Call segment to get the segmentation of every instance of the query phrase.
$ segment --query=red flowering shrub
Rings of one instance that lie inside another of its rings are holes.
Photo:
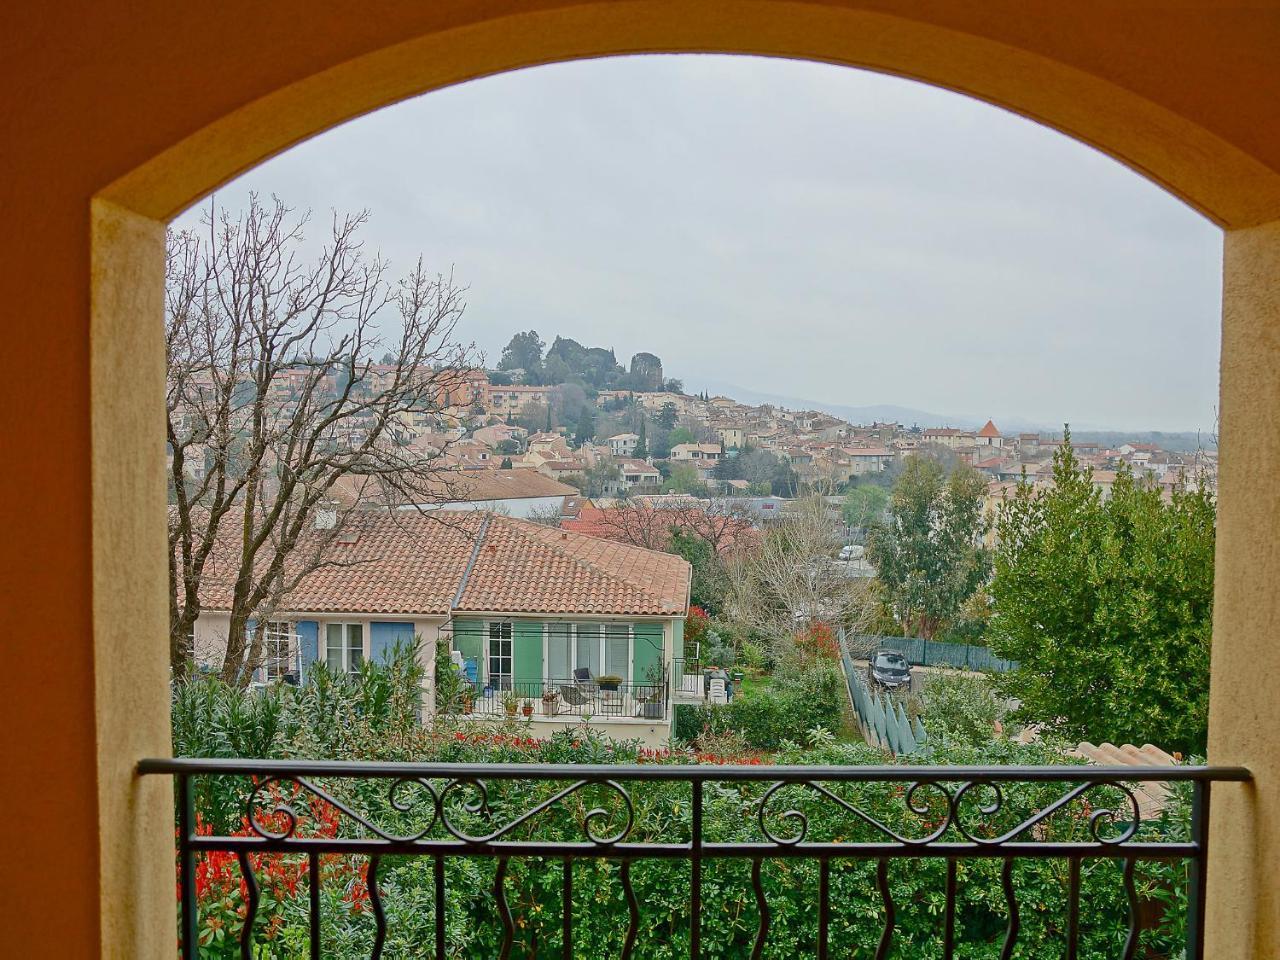
[[[686,646],[704,643],[709,627],[710,619],[708,614],[701,606],[691,605],[686,618],[684,636]]]
[[[795,635],[795,647],[802,657],[812,660],[821,659],[838,660],[840,656],[839,644],[835,632],[829,624],[821,621],[812,621]]]
[[[249,891],[236,853],[214,850],[196,855],[194,867],[194,885],[198,912],[197,931],[200,958],[239,957],[239,940],[248,909]],[[249,865],[258,883],[259,901],[255,924],[255,940],[274,941],[285,924],[284,905],[305,891],[308,864],[304,858],[273,854],[248,854]],[[301,794],[301,788],[273,784],[264,796],[263,811],[257,815],[257,824],[267,832],[284,832],[288,826],[288,815],[277,809],[285,803],[300,812],[295,837],[337,838],[340,814],[331,804]],[[368,910],[367,864],[339,854],[320,855],[321,882],[346,888],[343,898],[354,914]],[[246,816],[239,827],[228,835],[239,838],[259,837]],[[214,827],[197,812],[195,830],[196,836],[214,836]],[[181,875],[179,871],[177,893],[181,901]]]

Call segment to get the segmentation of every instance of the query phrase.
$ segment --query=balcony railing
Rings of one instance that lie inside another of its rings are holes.
[[[699,660],[694,658],[676,658],[672,660],[671,672],[672,696],[685,699],[702,700],[705,694],[704,678]]]
[[[1050,860],[1065,866],[1065,956],[1076,958],[1081,942],[1081,863],[1108,860],[1121,867],[1110,880],[1127,898],[1127,927],[1110,933],[1108,955],[1136,957],[1143,923],[1150,923],[1135,881],[1135,863],[1170,860],[1188,864],[1186,889],[1167,893],[1170,903],[1185,893],[1187,958],[1202,958],[1209,801],[1212,783],[1250,779],[1243,768],[1170,767],[690,766],[663,765],[418,764],[167,759],[142,761],[138,772],[176,777],[182,955],[197,956],[197,862],[213,854],[236,856],[248,888],[246,917],[239,934],[243,957],[255,956],[260,898],[251,854],[291,854],[309,866],[309,956],[321,958],[321,856],[367,857],[367,890],[376,928],[371,956],[380,958],[389,930],[379,877],[385,857],[433,857],[426,898],[433,906],[434,938],[414,954],[442,959],[452,954],[446,933],[446,862],[458,858],[496,862],[491,891],[500,957],[511,956],[530,896],[548,896],[560,915],[558,944],[541,943],[539,955],[575,956],[574,863],[613,864],[627,904],[613,918],[623,958],[646,955],[645,938],[668,917],[645,918],[633,885],[632,866],[642,861],[686,862],[689,911],[678,942],[697,960],[709,939],[726,935],[704,920],[704,895],[722,895],[727,884],[747,885],[746,875],[716,866],[724,860],[750,864],[750,889],[756,913],[751,956],[759,958],[769,941],[772,915],[761,866],[785,861],[792,875],[803,860],[817,865],[811,906],[816,915],[813,953],[820,958],[864,950],[886,958],[894,947],[895,931],[909,911],[924,911],[936,927],[946,959],[956,954],[960,863],[1001,861],[999,889],[988,891],[986,903],[1006,916],[999,956],[1013,957],[1026,921],[1045,909],[1043,884],[1025,905],[1015,877],[1014,864]],[[833,915],[871,905],[832,901],[831,885],[860,863],[874,866],[879,930],[875,943],[833,942]],[[216,835],[197,827],[195,795],[212,780],[240,789],[245,828],[239,835]],[[1177,831],[1142,817],[1138,784],[1182,783],[1190,794],[1190,816]],[[895,861],[919,863],[939,859],[940,911],[936,896],[895,903],[889,871]],[[560,889],[509,889],[508,865],[524,858],[564,864]],[[575,913],[611,909],[603,898],[578,899]],[[325,834],[309,827],[322,819],[338,825]],[[1090,930],[1103,921],[1085,905]],[[658,791],[667,791],[661,809],[650,802]],[[713,887],[704,888],[705,871],[714,871]],[[707,818],[708,808],[731,815]]]
[[[526,704],[530,710],[530,719],[593,719],[601,721],[628,719],[659,721],[667,718],[666,685],[661,683],[622,683],[605,686],[594,680],[556,679],[537,681],[523,681],[504,678],[499,682],[490,684],[478,683],[472,686],[469,711],[473,717],[488,718],[523,717]]]

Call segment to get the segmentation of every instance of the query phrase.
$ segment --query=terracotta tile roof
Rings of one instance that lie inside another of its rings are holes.
[[[655,474],[659,473],[658,469],[642,460],[623,458],[616,461],[617,466],[625,472]]]
[[[540,473],[534,469],[482,469],[452,472],[441,476],[441,493],[444,500],[454,502],[570,496],[578,493],[577,489]]]
[[[455,610],[479,612],[580,613],[682,616],[687,607],[691,566],[680,557],[511,518],[494,516]]]
[[[349,613],[446,616],[454,612],[476,612],[682,616],[687,608],[691,566],[678,556],[593,538],[524,520],[487,513],[437,514],[371,512],[354,514],[348,522],[352,542],[330,547],[335,564],[310,573],[285,599],[281,608],[298,613]],[[201,600],[208,610],[228,609],[234,573],[229,562],[218,563],[216,558],[202,585]]]
[[[977,436],[985,438],[998,438],[1002,435],[990,418],[977,434]]]
[[[1081,741],[1073,752],[1091,764],[1105,766],[1176,766],[1181,758],[1148,743],[1139,748],[1131,744],[1116,745],[1105,742],[1099,745]],[[1167,803],[1170,790],[1168,782],[1144,781],[1132,784],[1135,798],[1138,802],[1140,817],[1145,820],[1157,817],[1162,813]]]

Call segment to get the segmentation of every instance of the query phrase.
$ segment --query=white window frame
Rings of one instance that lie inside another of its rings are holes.
[[[514,623],[509,620],[486,621],[485,641],[483,653],[486,684],[493,685],[496,676],[500,689],[510,689],[514,681]],[[495,656],[499,661],[506,659],[510,671],[494,673],[492,668]],[[501,644],[506,643],[506,653],[493,653],[493,645],[495,641]],[[501,678],[506,678],[506,685],[503,684]]]
[[[578,626],[591,626],[599,629],[598,648],[599,662],[603,670],[607,668],[607,628],[626,627],[628,645],[626,671],[623,679],[625,683],[641,682],[635,679],[634,651],[635,647],[635,626],[634,622],[557,620],[543,623],[542,635],[543,639],[542,662],[543,682],[568,680],[572,677],[552,677],[549,671],[549,650],[550,628],[553,624],[566,625],[570,628],[568,636],[569,644],[569,671],[571,675],[576,666]]]
[[[294,623],[286,620],[269,620],[264,624],[262,662],[264,674],[268,682],[283,680],[285,676],[296,672],[297,637],[294,631]],[[283,654],[279,651],[283,644]]]
[[[354,669],[351,659],[351,647],[349,633],[349,627],[359,627],[361,637],[360,652],[360,659],[362,663],[367,658],[369,631],[364,621],[350,620],[339,621],[333,620],[323,622],[324,631],[319,644],[323,650],[324,663],[336,672],[355,673],[358,668]],[[329,658],[329,652],[328,633],[331,626],[342,627],[342,647],[341,663],[333,664]]]

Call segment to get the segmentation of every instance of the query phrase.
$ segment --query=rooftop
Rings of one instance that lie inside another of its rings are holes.
[[[445,616],[460,612],[681,616],[686,610],[691,568],[683,558],[505,516],[479,512],[467,514],[369,513],[354,513],[344,530],[344,542],[329,547],[334,564],[309,573],[283,600],[281,609],[293,612]],[[208,610],[229,609],[234,568],[215,559],[203,582],[201,600]]]

